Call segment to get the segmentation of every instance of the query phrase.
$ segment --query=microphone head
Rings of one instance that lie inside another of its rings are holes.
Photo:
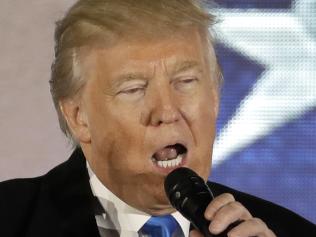
[[[169,200],[173,207],[177,209],[180,213],[190,221],[192,225],[207,237],[227,237],[227,233],[233,228],[241,223],[241,221],[238,221],[230,225],[225,231],[218,235],[214,235],[209,232],[209,226],[210,222],[204,218],[204,213],[206,208],[209,204],[214,198],[213,194],[208,186],[201,177],[189,168],[182,167],[172,171],[172,172],[167,175],[164,185],[166,194],[168,196]]]
[[[174,170],[170,173],[166,177],[164,185],[166,194],[172,206],[175,208],[194,225],[199,229],[199,225],[205,222],[205,220],[200,219],[204,217],[204,212],[206,208],[213,198],[213,194],[203,179],[191,169],[183,167]]]

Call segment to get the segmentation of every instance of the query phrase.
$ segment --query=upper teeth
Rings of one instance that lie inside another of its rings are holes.
[[[183,156],[184,155],[180,154],[174,159],[161,161],[157,161],[157,165],[160,167],[165,168],[172,168],[177,166],[182,162]]]

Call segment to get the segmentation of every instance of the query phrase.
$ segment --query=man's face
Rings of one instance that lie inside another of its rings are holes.
[[[183,166],[193,169],[205,179],[208,177],[211,161],[212,146],[214,138],[218,101],[215,80],[210,72],[215,70],[215,59],[213,54],[209,60],[206,52],[208,49],[197,31],[193,29],[176,33],[161,39],[118,41],[113,47],[93,48],[82,59],[82,69],[87,83],[82,93],[80,110],[86,121],[86,126],[89,136],[89,141],[81,144],[84,152],[93,170],[104,185],[125,202],[139,209],[152,214],[165,214],[172,210],[164,192],[163,183],[166,176],[169,172],[178,167]]]

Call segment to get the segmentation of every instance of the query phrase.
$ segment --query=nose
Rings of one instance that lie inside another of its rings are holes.
[[[172,93],[171,88],[167,86],[165,87],[159,86],[161,87],[152,88],[152,91],[147,91],[145,101],[145,105],[141,117],[141,123],[145,126],[159,126],[163,124],[171,124],[177,122],[180,118],[181,114],[178,107],[177,103],[176,98]]]

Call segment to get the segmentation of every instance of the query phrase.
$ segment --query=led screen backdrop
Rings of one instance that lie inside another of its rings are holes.
[[[222,91],[221,109],[218,124],[218,134],[214,154],[213,170],[210,179],[234,187],[283,205],[316,222],[316,80],[316,0],[283,1],[267,0],[218,0],[220,20],[217,36],[219,42],[217,49],[225,80]]]

